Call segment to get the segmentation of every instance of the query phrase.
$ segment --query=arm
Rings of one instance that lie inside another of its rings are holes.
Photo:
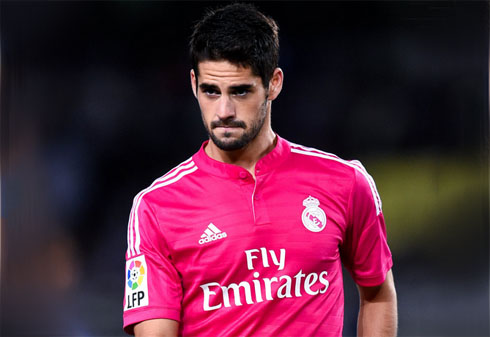
[[[387,273],[385,281],[381,285],[373,287],[368,287],[358,286],[360,297],[360,307],[358,319],[358,336],[364,336],[389,337],[396,336],[397,332],[397,304],[396,293],[394,284],[392,270]]]
[[[151,319],[139,323],[134,326],[134,331],[135,337],[176,337],[178,334],[178,322],[174,320],[168,319]]]
[[[176,336],[178,332],[178,324],[181,314],[182,290],[182,281],[179,273],[171,259],[171,255],[157,217],[153,210],[152,203],[142,196],[134,199],[134,204],[130,217],[128,232],[128,250],[126,254],[125,294],[124,299],[123,326],[126,333],[139,336]]]

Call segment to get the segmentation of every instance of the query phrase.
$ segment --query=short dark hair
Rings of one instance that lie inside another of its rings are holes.
[[[261,77],[263,85],[267,88],[275,68],[278,66],[279,56],[279,47],[278,26],[273,19],[264,15],[251,4],[235,3],[217,9],[208,11],[205,15],[194,27],[190,42],[190,54],[192,67],[197,75],[199,74],[198,63],[205,61],[218,61],[225,60],[237,65],[245,67],[250,67],[254,75]]]

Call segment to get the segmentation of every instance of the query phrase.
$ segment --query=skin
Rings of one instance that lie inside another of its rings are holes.
[[[139,323],[134,326],[134,335],[137,337],[176,337],[178,334],[178,330],[179,324],[177,321],[169,319],[154,319],[150,320],[147,320]]]
[[[213,159],[245,168],[255,177],[255,163],[273,149],[275,145],[276,137],[271,127],[271,103],[281,92],[283,81],[283,71],[279,68],[275,69],[268,86],[264,87],[261,78],[253,74],[249,67],[241,67],[226,61],[207,61],[199,63],[199,78],[192,69],[190,73],[192,90],[199,104],[204,125],[211,139],[205,149],[206,154]],[[386,280],[380,285],[375,287],[366,287],[358,286],[360,297],[360,309],[358,323],[358,336],[395,336],[397,324],[396,294],[391,269],[387,274]],[[154,319],[141,322],[134,326],[135,337],[172,337],[178,335],[178,322],[170,319]]]
[[[397,300],[392,271],[391,270],[387,273],[385,281],[380,286],[372,287],[366,287],[358,286],[360,297],[360,308],[358,318],[358,325],[357,336],[368,336],[391,337],[397,335]]]

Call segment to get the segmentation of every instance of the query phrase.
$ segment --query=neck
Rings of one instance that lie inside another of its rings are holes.
[[[206,154],[213,159],[226,163],[233,164],[242,167],[251,173],[255,179],[255,165],[261,158],[274,149],[277,141],[277,137],[270,127],[270,123],[266,123],[255,139],[253,140],[242,149],[231,151],[223,151],[216,146],[211,139],[205,148]]]

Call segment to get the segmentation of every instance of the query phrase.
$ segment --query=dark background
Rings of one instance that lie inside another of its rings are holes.
[[[196,151],[206,137],[196,103],[190,90],[187,45],[192,25],[213,2],[0,2],[1,66],[1,336],[121,336],[127,220],[134,195]],[[273,105],[273,129],[288,140],[335,153],[345,159],[359,158],[374,177],[382,198],[390,245],[394,256],[394,274],[398,292],[400,336],[484,336],[489,334],[488,91],[489,5],[485,2],[384,2],[259,2],[257,7],[276,19],[280,27],[281,66],[286,76],[283,91]],[[358,300],[354,284],[346,274],[345,336],[354,335]]]

